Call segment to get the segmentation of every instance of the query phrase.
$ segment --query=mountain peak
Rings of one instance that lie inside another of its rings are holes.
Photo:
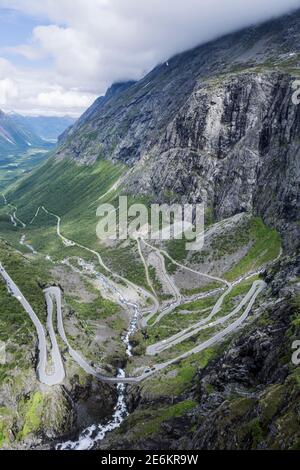
[[[137,82],[132,80],[131,81],[121,82],[117,82],[112,84],[108,89],[106,93],[105,98],[110,98],[124,91],[132,86]]]

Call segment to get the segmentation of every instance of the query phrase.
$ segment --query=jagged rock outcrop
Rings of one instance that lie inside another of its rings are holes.
[[[286,245],[293,250],[298,244],[300,231],[298,222],[300,210],[299,192],[300,172],[300,108],[292,103],[292,77],[288,74],[275,72],[259,73],[248,72],[237,75],[225,77],[221,80],[212,80],[198,85],[191,96],[167,128],[159,142],[144,159],[138,163],[127,187],[134,194],[147,193],[159,195],[162,200],[167,192],[173,194],[174,200],[183,198],[191,202],[204,201],[208,207],[213,208],[216,218],[220,220],[242,212],[251,212],[262,216],[266,222],[284,232]]]

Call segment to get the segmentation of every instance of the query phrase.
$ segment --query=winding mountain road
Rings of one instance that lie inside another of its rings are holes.
[[[222,324],[238,313],[247,305],[246,309],[242,315],[225,329],[215,335],[207,341],[199,345],[186,353],[166,362],[153,366],[152,369],[138,377],[110,378],[100,373],[87,362],[81,355],[71,347],[65,333],[63,322],[61,303],[61,290],[57,287],[52,287],[46,291],[55,299],[57,308],[57,327],[60,337],[66,345],[71,356],[78,365],[87,373],[93,376],[102,382],[114,384],[136,384],[140,383],[156,373],[183,359],[200,352],[210,347],[219,342],[226,336],[238,329],[248,317],[258,296],[267,285],[262,281],[255,281],[252,287],[238,307],[222,322],[222,318],[217,324]],[[171,339],[168,348],[181,342],[176,339]],[[156,347],[160,349],[160,342]],[[208,325],[211,327],[216,325]]]
[[[57,343],[52,324],[52,307],[46,295],[46,299],[48,308],[48,318],[47,322],[49,330],[50,339],[52,344],[51,355],[51,361],[48,361],[47,346],[46,334],[43,325],[29,303],[24,296],[18,287],[9,275],[1,263],[0,264],[0,274],[6,283],[9,290],[13,296],[17,299],[29,316],[36,329],[38,340],[38,348],[39,352],[38,356],[37,375],[41,383],[49,386],[53,386],[62,383],[65,377],[65,373],[60,352]]]
[[[37,252],[35,250],[30,244],[26,243],[26,237],[27,236],[23,235],[22,236],[19,243],[21,244],[19,245],[25,246],[28,250],[32,252],[32,254],[37,254]]]
[[[233,317],[237,315],[251,300],[252,298],[256,296],[256,292],[261,289],[260,288],[262,284],[257,284],[255,282],[249,291],[237,307],[227,315],[213,322],[210,322],[213,317],[220,311],[220,303],[218,308],[215,306],[212,312],[206,319],[202,320],[188,328],[173,336],[168,338],[168,339],[154,345],[149,346],[147,349],[146,354],[152,356],[156,355],[172,347],[185,341],[194,336],[201,331],[221,325],[227,322]],[[228,295],[228,292],[225,294]]]
[[[154,356],[189,339],[203,330],[223,325],[243,311],[242,315],[221,331],[215,334],[208,340],[183,354],[163,363],[156,364],[138,377],[129,377],[117,378],[107,377],[88,363],[79,352],[75,351],[70,344],[65,332],[62,311],[62,295],[59,287],[50,287],[44,291],[47,309],[47,328],[52,347],[51,352],[51,361],[47,361],[47,341],[44,328],[34,311],[19,289],[0,263],[0,272],[12,294],[16,297],[30,317],[37,331],[39,350],[39,358],[37,373],[40,381],[45,384],[51,386],[62,383],[65,377],[65,372],[53,324],[54,302],[56,307],[57,331],[62,340],[65,344],[71,357],[85,372],[106,383],[119,384],[138,384],[158,372],[181,360],[206,349],[221,341],[226,336],[238,329],[248,317],[251,310],[258,296],[267,285],[262,281],[255,281],[249,291],[235,309],[227,315],[212,322],[213,318],[220,312],[225,298],[231,293],[234,285],[221,278],[198,272],[177,262],[165,251],[152,246],[143,239],[142,242],[152,250],[156,252],[162,267],[162,272],[175,298],[175,302],[161,312],[155,322],[155,325],[166,315],[188,300],[181,295],[172,278],[168,275],[165,265],[165,256],[179,267],[211,280],[218,281],[228,288],[218,300],[209,315],[194,325],[165,340],[147,348],[147,356]],[[107,288],[115,290],[119,297],[119,302],[135,312],[125,340],[128,344],[127,354],[131,356],[130,337],[135,330],[140,317],[145,326],[152,317],[158,313],[160,306],[156,296],[131,282],[127,279],[115,273],[104,263],[100,254],[93,250],[63,236],[61,232],[61,218],[50,212],[42,205],[43,212],[57,219],[57,234],[66,248],[76,246],[96,256],[101,267],[114,278],[131,287],[139,295],[152,300],[152,308],[143,319],[138,305],[125,297],[111,281],[99,272],[97,276]],[[139,252],[148,275],[147,279],[150,287],[151,282],[147,265],[142,252],[140,239],[138,240]],[[196,297],[200,299],[213,295],[209,292]],[[40,213],[38,209],[34,218]]]
[[[257,299],[257,298],[266,287],[266,283],[263,281],[255,281],[252,287],[253,290],[255,287],[255,292],[252,296],[250,301],[247,307],[241,317],[240,317],[222,331],[218,333],[208,340],[200,344],[191,350],[171,360],[156,366],[145,376],[148,377],[168,367],[173,364],[183,360],[195,354],[197,354],[217,344],[222,341],[225,337],[239,329],[247,319]],[[144,375],[142,380],[146,379]]]
[[[57,235],[62,241],[65,247],[77,247],[82,249],[94,255],[97,259],[101,267],[107,272],[114,278],[129,286],[145,298],[149,298],[153,301],[153,306],[152,311],[158,312],[159,307],[159,303],[156,297],[141,287],[136,285],[127,279],[118,274],[113,272],[103,261],[102,257],[98,252],[76,242],[66,238],[61,234],[61,217],[55,214],[50,212],[42,205],[42,210],[47,214],[57,219]],[[127,301],[130,302],[130,300]]]

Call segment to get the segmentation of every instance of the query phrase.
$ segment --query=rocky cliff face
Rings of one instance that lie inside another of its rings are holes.
[[[73,128],[64,134],[57,154],[58,158],[71,158],[82,164],[92,164],[99,158],[121,161],[135,168],[126,186],[127,191],[138,194],[147,193],[163,200],[166,193],[173,195],[172,200],[184,199],[195,202],[205,201],[217,220],[245,211],[257,213],[268,223],[278,227],[285,236],[285,246],[293,250],[299,239],[299,162],[300,108],[292,103],[292,83],[298,75],[300,35],[299,21],[300,10],[293,14],[257,27],[250,28],[179,55],[159,66],[138,83],[130,82],[113,86],[104,97],[98,99]]]
[[[235,75],[230,75],[205,82],[198,82],[192,94],[168,127],[158,143],[136,166],[132,177],[127,186],[131,192],[157,194],[163,199],[165,193],[172,193],[174,200],[183,198],[191,202],[204,201],[208,207],[213,208],[215,216],[218,220],[243,212],[251,212],[261,215],[267,223],[276,227],[285,233],[286,247],[295,248],[299,239],[299,213],[300,149],[299,145],[300,125],[300,108],[292,103],[292,77],[288,74],[277,72],[246,72]]]

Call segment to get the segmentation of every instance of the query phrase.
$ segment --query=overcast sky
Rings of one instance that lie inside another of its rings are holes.
[[[67,114],[78,116],[100,95],[104,93],[111,82],[140,78],[160,62],[179,52],[231,31],[281,14],[300,6],[300,0],[0,0],[0,107],[6,111],[14,110],[26,114],[62,115]]]

